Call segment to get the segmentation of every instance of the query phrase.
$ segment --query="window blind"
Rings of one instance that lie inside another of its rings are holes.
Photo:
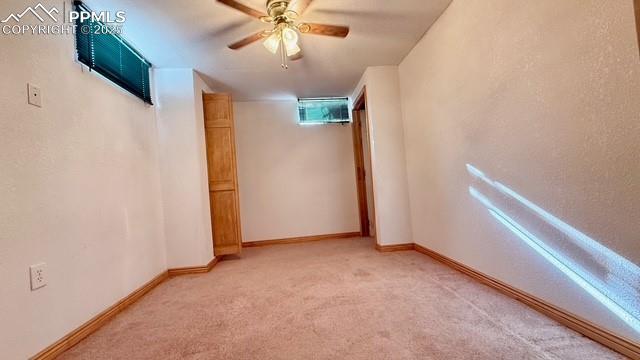
[[[298,99],[299,121],[302,124],[316,124],[339,123],[345,123],[350,122],[349,102],[348,98],[310,98],[306,99]]]
[[[76,21],[76,45],[77,57],[79,61],[111,81],[149,104],[152,104],[150,89],[150,69],[152,65],[119,35],[105,31],[106,27],[103,23],[89,19],[81,20],[79,17]],[[74,1],[75,11],[84,12],[92,12],[82,1]]]

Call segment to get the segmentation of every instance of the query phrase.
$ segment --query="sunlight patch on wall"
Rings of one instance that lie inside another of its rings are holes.
[[[640,332],[640,267],[551,214],[505,185],[490,178],[482,171],[467,163],[467,172],[488,189],[487,193],[494,193],[495,201],[473,186],[469,187],[469,193],[484,206],[493,217],[582,288],[594,298],[635,330]],[[523,225],[529,217],[529,226]],[[549,229],[535,229],[545,226]],[[498,202],[505,206],[497,206]]]

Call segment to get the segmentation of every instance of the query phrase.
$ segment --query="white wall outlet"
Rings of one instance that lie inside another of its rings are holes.
[[[36,85],[30,84],[29,82],[28,87],[28,103],[35,106],[40,107],[42,107],[42,97],[40,88]]]
[[[46,272],[45,274],[46,267],[46,263],[41,263],[30,266],[30,270],[31,290],[36,290],[45,286],[46,284]]]

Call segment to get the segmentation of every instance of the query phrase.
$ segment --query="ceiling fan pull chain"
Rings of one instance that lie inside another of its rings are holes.
[[[284,40],[281,36],[280,43],[281,57],[282,61],[281,65],[284,70],[287,70],[288,68],[286,51],[285,46]]]

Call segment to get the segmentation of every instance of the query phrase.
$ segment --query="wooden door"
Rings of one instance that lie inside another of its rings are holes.
[[[369,129],[365,123],[366,119],[366,89],[363,89],[362,94],[359,96],[354,104],[352,115],[353,115],[352,130],[354,153],[356,176],[357,191],[359,214],[360,220],[361,236],[366,237],[376,237],[375,220],[375,207],[372,182],[373,180],[373,175],[371,171],[371,150],[368,141],[369,135],[368,133]]]
[[[242,241],[241,237],[238,186],[233,113],[231,96],[226,94],[203,94],[205,121],[205,130],[211,216],[213,232],[214,254],[217,256],[241,253]]]
[[[366,237],[370,236],[370,222],[368,214],[368,201],[366,191],[366,176],[364,162],[362,131],[362,123],[359,110],[353,110],[353,116],[352,131],[355,160],[356,170],[357,192],[360,223],[360,230],[361,236]]]

